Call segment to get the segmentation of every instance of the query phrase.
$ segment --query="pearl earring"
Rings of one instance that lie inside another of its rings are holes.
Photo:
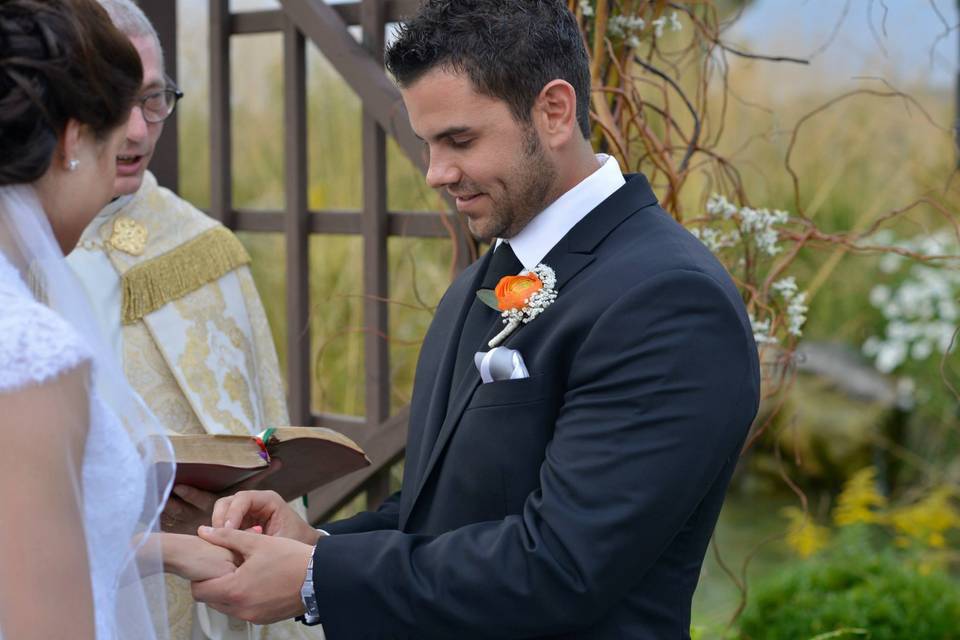
[[[67,166],[68,170],[72,172],[76,170],[79,166],[79,164],[80,164],[78,159],[74,158],[75,159],[70,159]]]

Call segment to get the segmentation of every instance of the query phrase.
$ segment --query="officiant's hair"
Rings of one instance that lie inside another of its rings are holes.
[[[409,87],[429,71],[440,68],[466,73],[479,93],[506,101],[517,121],[530,124],[533,105],[544,86],[555,79],[562,79],[571,84],[576,92],[578,125],[584,137],[589,138],[590,73],[587,52],[575,18],[563,0],[427,0],[415,17],[400,26],[396,39],[386,52],[384,63],[402,87]]]
[[[144,13],[142,9],[131,0],[97,0],[107,12],[115,26],[123,33],[130,37],[150,37],[156,44],[161,70],[165,69],[165,61],[161,42],[156,29]]]
[[[4,0],[0,5],[0,150],[0,186],[33,182],[47,172],[60,135],[70,118],[87,126],[98,139],[103,139],[113,130],[126,122],[142,80],[140,57],[128,38],[114,26],[106,13],[95,0]]]

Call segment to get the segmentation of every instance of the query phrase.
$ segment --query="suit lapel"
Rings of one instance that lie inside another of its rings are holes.
[[[627,183],[587,215],[564,236],[544,259],[543,263],[555,270],[558,296],[562,295],[563,287],[595,260],[594,249],[621,223],[642,208],[657,203],[646,177],[640,174],[626,176]],[[472,366],[458,382],[450,404],[446,402],[449,384],[437,384],[431,401],[430,430],[425,429],[418,462],[421,471],[417,474],[416,489],[409,504],[411,512],[415,505],[481,380],[478,372]],[[448,343],[441,373],[452,374],[460,331],[451,332],[452,340]],[[481,280],[480,275],[474,274],[472,289],[461,295],[462,307],[459,318],[461,325]],[[498,317],[489,330],[488,341],[503,325]],[[549,321],[551,309],[547,309],[542,316],[534,320],[531,325]],[[478,274],[484,273],[492,252],[488,252],[481,263]],[[521,325],[503,344],[509,343],[525,326]],[[442,406],[445,412],[435,411]],[[486,349],[486,339],[481,346]],[[439,421],[439,430],[434,430]]]
[[[436,374],[432,381],[420,381],[421,385],[433,383],[423,421],[423,427],[420,431],[420,439],[416,466],[422,468],[429,455],[448,410],[448,402],[459,341],[464,321],[491,256],[489,251],[473,265],[474,273],[464,273],[464,286],[449,303],[450,312],[443,317],[438,317],[433,321],[446,324],[449,328],[445,336],[443,344],[439,346],[439,364],[435,370]],[[423,474],[415,474],[418,485]]]

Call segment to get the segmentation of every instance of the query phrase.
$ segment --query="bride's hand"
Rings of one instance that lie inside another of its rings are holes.
[[[230,550],[209,543],[194,535],[163,533],[158,535],[162,537],[164,571],[175,574],[190,581],[200,581],[219,577],[233,572],[242,559],[236,558]]]

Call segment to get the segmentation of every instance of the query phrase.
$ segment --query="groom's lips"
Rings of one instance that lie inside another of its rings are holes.
[[[484,194],[482,193],[476,193],[472,194],[451,194],[455,199],[458,210],[464,213],[469,213],[471,206],[477,202]]]

